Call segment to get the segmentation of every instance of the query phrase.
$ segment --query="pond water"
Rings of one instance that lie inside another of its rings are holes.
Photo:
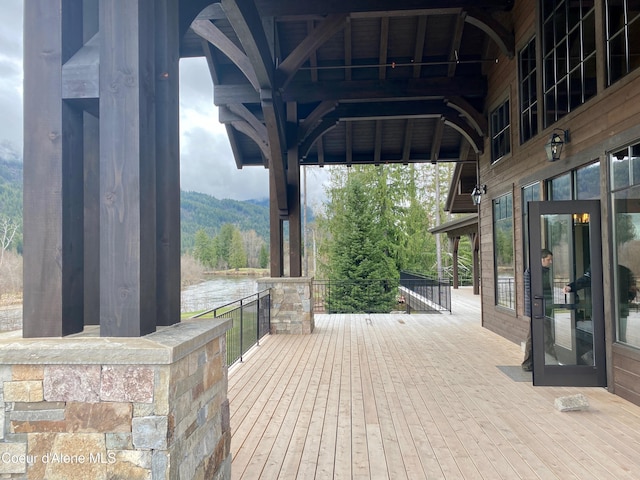
[[[208,280],[201,283],[189,286],[184,288],[181,293],[181,312],[191,312],[204,310],[218,307],[258,292],[257,291],[256,277],[237,277],[221,276],[219,277],[212,277]]]

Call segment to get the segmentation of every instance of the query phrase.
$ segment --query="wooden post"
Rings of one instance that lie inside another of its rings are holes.
[[[180,321],[180,200],[180,163],[179,140],[179,49],[178,0],[156,0],[156,8],[156,128],[157,234],[157,300],[158,304],[157,325],[171,325]]]
[[[270,215],[270,276],[276,278],[284,276],[283,259],[283,223],[280,217],[277,199],[276,184],[274,169],[270,167],[269,171]]]
[[[300,168],[297,143],[293,142],[294,146],[289,148],[287,152],[288,157],[287,178],[287,190],[289,210],[289,277],[302,277],[302,230],[300,196]],[[294,122],[297,118],[297,113],[296,104],[292,102],[287,104],[287,121]]]
[[[60,336],[82,331],[83,327],[83,285],[84,281],[83,258],[83,147],[82,114],[63,101],[61,95],[62,64],[82,45],[82,0],[27,0],[25,4],[24,79],[24,278],[23,337]]]
[[[154,0],[101,0],[100,5],[100,186],[100,324],[102,336],[141,336],[154,331],[156,326],[156,205],[155,108]]]

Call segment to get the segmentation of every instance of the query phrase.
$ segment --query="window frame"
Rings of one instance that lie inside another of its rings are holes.
[[[534,35],[518,53],[519,93],[520,140],[520,145],[524,143],[537,135],[539,130],[538,123],[539,114],[538,87],[538,72],[537,57],[536,36]]]
[[[508,96],[492,110],[489,115],[490,130],[491,162],[493,164],[506,157],[511,154],[511,123],[510,100]]]

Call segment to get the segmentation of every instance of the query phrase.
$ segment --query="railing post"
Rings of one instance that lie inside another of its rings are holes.
[[[240,303],[240,362],[243,362],[243,352],[244,354],[243,347],[243,302],[241,298]]]

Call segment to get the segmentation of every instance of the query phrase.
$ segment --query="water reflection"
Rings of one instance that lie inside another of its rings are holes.
[[[181,291],[181,312],[192,312],[215,308],[239,299],[248,296],[257,292],[256,278],[252,277],[214,277],[204,282],[186,287]]]

